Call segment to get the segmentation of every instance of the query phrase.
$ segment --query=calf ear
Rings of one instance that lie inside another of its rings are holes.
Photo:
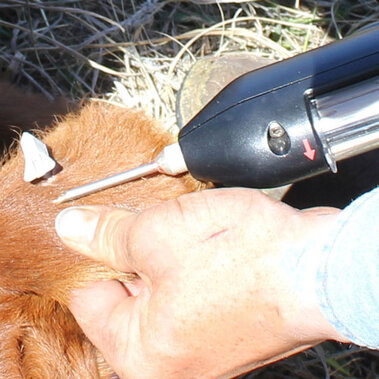
[[[98,377],[95,348],[90,343],[82,334],[75,321],[66,315],[63,317],[56,313],[51,315],[51,320],[47,321],[47,316],[43,316],[36,324],[31,326],[27,333],[23,338],[22,375],[27,378],[66,378],[70,377],[79,378],[94,378]]]
[[[70,377],[81,378],[99,378],[100,376],[97,364],[98,354],[96,350],[83,334],[69,310],[52,300],[30,293],[18,297],[14,296],[2,303],[0,314],[0,378],[66,378]]]
[[[12,302],[11,298],[6,298],[2,296],[0,298],[0,378],[17,378],[21,377],[21,350],[22,330],[17,316],[19,313],[17,307],[12,306]]]

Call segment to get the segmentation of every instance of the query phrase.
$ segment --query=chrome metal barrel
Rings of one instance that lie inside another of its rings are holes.
[[[336,172],[336,162],[348,158],[373,150],[379,147],[379,76],[331,92],[310,100],[312,110],[313,124],[316,132],[322,143],[327,161],[333,171]]]

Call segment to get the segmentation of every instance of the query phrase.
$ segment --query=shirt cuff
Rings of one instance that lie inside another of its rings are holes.
[[[360,345],[375,349],[379,349],[379,187],[359,198],[341,212],[334,227],[329,234],[320,252],[320,259],[316,275],[316,292],[322,312],[335,329],[354,343]]]

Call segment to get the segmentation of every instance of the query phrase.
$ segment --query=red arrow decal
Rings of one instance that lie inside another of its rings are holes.
[[[305,139],[302,141],[305,149],[304,155],[309,159],[312,160],[314,160],[316,155],[316,150],[314,149],[312,149],[311,145],[308,139]]]

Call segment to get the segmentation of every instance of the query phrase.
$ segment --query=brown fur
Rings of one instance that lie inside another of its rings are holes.
[[[72,114],[57,124],[53,130],[45,135],[44,140],[49,147],[54,158],[63,168],[51,181],[42,181],[37,184],[25,183],[22,178],[24,164],[22,154],[18,151],[0,170],[0,206],[1,212],[0,235],[0,378],[93,378],[110,376],[111,371],[97,352],[81,332],[66,306],[70,291],[92,280],[112,278],[130,279],[127,274],[121,275],[75,253],[64,247],[55,233],[54,221],[58,212],[68,206],[84,204],[103,204],[119,206],[132,211],[138,211],[178,195],[198,189],[199,183],[188,177],[172,178],[161,175],[119,186],[67,204],[56,205],[52,202],[62,191],[121,171],[151,160],[163,146],[171,142],[171,137],[161,132],[152,121],[141,113],[102,103],[93,103],[88,105],[76,115]],[[4,106],[0,97],[0,109]]]

